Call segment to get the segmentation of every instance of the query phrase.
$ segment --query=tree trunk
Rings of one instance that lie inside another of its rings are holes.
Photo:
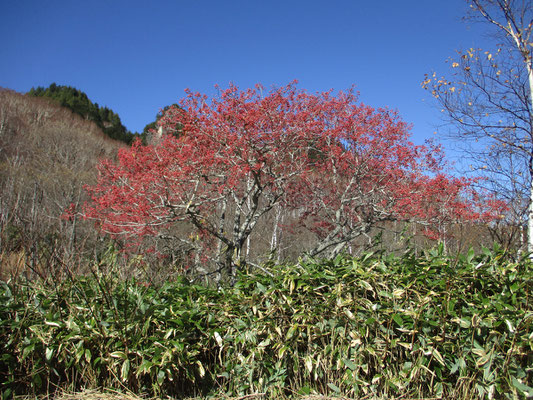
[[[279,225],[283,221],[282,210],[281,206],[277,206],[276,209],[275,221],[274,222],[271,240],[270,247],[270,259],[272,260],[275,254],[276,255],[276,259],[279,264],[281,257],[281,229]]]
[[[529,258],[533,258],[533,178],[531,184],[529,188],[529,195],[530,193],[527,221],[527,251],[529,255]]]
[[[528,43],[529,33],[524,37],[525,31],[515,30],[509,3],[505,3],[506,7],[502,7],[502,9],[506,15],[507,19],[507,26],[505,27],[492,21],[494,23],[509,35],[510,35],[515,43],[517,49],[521,54],[525,63],[528,75],[529,90],[530,110],[529,109],[530,116],[529,120],[530,124],[529,129],[530,139],[533,143],[533,56],[530,43]],[[527,248],[530,258],[533,258],[533,148],[530,143],[530,157],[529,161],[530,183],[530,201],[528,209],[527,238]],[[528,29],[531,27],[531,22],[530,25]]]
[[[528,210],[527,239],[529,258],[533,258],[533,154],[530,158],[530,163],[529,167],[530,171],[530,201]],[[531,52],[528,53],[529,57],[525,57],[527,67],[529,84],[529,94],[531,105],[530,114],[533,114],[533,68],[532,61]],[[530,134],[530,139],[533,140],[533,125],[532,123]],[[533,121],[533,115],[530,115],[530,121]]]

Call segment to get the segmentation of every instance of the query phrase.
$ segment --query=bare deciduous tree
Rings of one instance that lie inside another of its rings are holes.
[[[429,90],[440,106],[446,118],[457,129],[450,135],[459,140],[465,151],[473,160],[471,169],[484,171],[486,186],[508,201],[510,208],[507,221],[521,229],[527,224],[527,251],[533,254],[533,64],[533,3],[528,0],[470,0],[470,20],[481,21],[489,26],[497,36],[495,51],[476,49],[458,52],[458,58],[450,60],[452,71],[448,77],[440,77],[435,73],[425,78],[422,86]]]
[[[68,221],[60,218],[70,203],[78,203],[84,200],[82,186],[96,181],[95,165],[100,157],[112,157],[121,145],[108,137],[92,122],[86,120],[66,109],[45,99],[26,96],[9,90],[0,90],[0,257],[9,256],[13,253],[24,254],[30,267],[36,268],[38,258],[47,259],[60,253],[65,257],[72,258],[83,242],[79,239],[94,235],[91,226],[79,224],[76,217]],[[46,274],[52,271],[41,271]]]

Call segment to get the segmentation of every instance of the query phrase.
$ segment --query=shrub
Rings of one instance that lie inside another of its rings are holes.
[[[526,261],[509,263],[500,252],[485,251],[476,257],[473,252],[453,258],[445,256],[436,249],[421,257],[408,253],[400,257],[381,254],[368,254],[360,258],[340,257],[327,261],[265,266],[269,272],[243,271],[234,287],[212,288],[196,285],[182,279],[155,287],[138,280],[118,280],[109,275],[74,278],[51,287],[28,283],[2,283],[0,291],[0,368],[3,396],[8,397],[13,393],[44,393],[62,387],[72,390],[101,386],[130,389],[134,392],[179,397],[220,393],[239,395],[264,392],[274,398],[300,393],[340,394],[351,397],[380,396],[384,397],[515,398],[533,394],[529,383],[532,379],[533,315],[529,290],[532,282],[531,264]]]

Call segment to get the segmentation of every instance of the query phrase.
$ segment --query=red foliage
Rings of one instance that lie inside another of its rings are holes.
[[[129,149],[121,149],[116,163],[102,162],[98,184],[87,188],[93,201],[85,207],[85,217],[97,219],[106,232],[133,237],[156,234],[164,227],[177,221],[187,221],[196,227],[200,236],[189,241],[196,246],[212,238],[211,250],[220,249],[212,258],[229,266],[243,258],[242,247],[258,220],[278,204],[300,212],[302,222],[322,239],[311,253],[336,252],[357,236],[366,232],[378,222],[388,220],[411,220],[430,224],[479,219],[480,214],[473,201],[469,180],[445,176],[442,171],[442,156],[438,148],[416,146],[409,141],[409,127],[392,111],[372,108],[358,102],[353,90],[337,93],[308,94],[293,83],[271,91],[263,97],[263,87],[241,91],[232,85],[209,103],[204,95],[188,92],[179,109],[170,108],[160,120],[161,126],[182,126],[182,135],[166,136],[156,145],[144,146],[138,141]]]

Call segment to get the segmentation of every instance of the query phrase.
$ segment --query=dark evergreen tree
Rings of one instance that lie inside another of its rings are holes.
[[[100,107],[97,103],[93,103],[84,92],[69,86],[58,85],[53,83],[47,88],[42,87],[32,88],[28,93],[28,95],[39,97],[46,97],[58,102],[61,106],[66,107],[85,118],[93,121],[111,138],[130,144],[138,135],[131,132],[122,124],[119,116],[107,107]]]

